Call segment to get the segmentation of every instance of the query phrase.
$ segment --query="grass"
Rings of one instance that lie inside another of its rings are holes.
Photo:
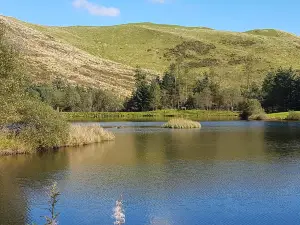
[[[55,75],[62,76],[74,83],[112,89],[124,96],[130,94],[134,84],[132,68],[139,64],[142,68],[161,73],[169,66],[170,60],[178,51],[183,56],[183,62],[189,65],[190,71],[186,75],[191,82],[198,77],[200,73],[212,69],[217,73],[214,78],[223,87],[238,87],[247,81],[247,75],[244,71],[246,65],[251,66],[251,81],[260,84],[269,68],[286,67],[300,68],[300,38],[294,35],[272,29],[264,30],[254,30],[247,32],[236,32],[220,31],[198,27],[190,27],[162,25],[147,23],[140,23],[101,27],[83,27],[79,26],[67,27],[51,27],[35,25],[5,17],[8,21],[8,25],[15,30],[15,35],[30,48],[31,54],[26,55],[30,71],[34,78],[44,82]],[[208,46],[213,46],[208,51],[203,51]],[[172,53],[170,58],[165,56]]]
[[[101,143],[99,142],[114,140],[115,138],[114,134],[106,130],[99,126],[95,125],[71,125],[68,140],[59,147],[77,146],[81,146],[96,143]],[[0,156],[7,155],[27,154],[36,152],[32,147],[18,139],[18,138],[11,135],[7,132],[1,131],[0,136]]]
[[[70,133],[69,138],[65,145],[68,146],[79,146],[91,144],[95,143],[99,143],[103,141],[107,141],[114,140],[115,136],[111,132],[107,131],[98,125],[92,125],[88,126],[84,125],[72,125],[70,129]]]
[[[166,121],[173,117],[181,117],[189,119],[208,120],[235,120],[239,119],[239,115],[237,112],[225,111],[217,111],[195,110],[156,110],[158,111],[140,112],[77,112],[63,113],[68,120],[73,122],[78,121],[92,121],[115,120],[119,120],[117,121],[124,120],[135,120],[148,121],[146,120],[154,121],[152,120],[161,121]]]
[[[181,118],[175,118],[170,120],[165,124],[163,126],[164,128],[179,129],[190,129],[201,128],[201,124],[198,122]]]
[[[268,119],[273,120],[285,120],[288,116],[289,113],[287,112],[277,112],[279,113],[275,113],[267,114]]]
[[[300,111],[290,111],[288,112],[282,112],[267,114],[267,118],[271,120],[300,120]]]
[[[251,118],[248,119],[253,120],[268,120],[268,116],[263,112],[264,113],[255,114],[249,117]]]
[[[7,155],[8,155],[27,154],[32,152],[32,149],[27,145],[23,142],[17,139],[18,138],[11,137],[8,135],[4,133],[0,133],[0,156]]]
[[[300,120],[300,112],[292,111],[291,111],[288,113],[288,117],[287,115],[286,120],[292,120],[296,121]]]

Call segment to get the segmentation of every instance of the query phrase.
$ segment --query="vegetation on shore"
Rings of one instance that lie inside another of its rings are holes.
[[[47,104],[56,110],[66,112],[96,112],[107,111],[111,112],[123,110],[123,99],[118,96],[111,91],[97,88],[87,88],[82,86],[76,85],[72,85],[65,80],[58,77],[50,83],[44,84],[37,84],[31,85],[28,89],[29,95]]]
[[[169,120],[165,125],[164,123],[163,128],[180,129],[188,129],[201,128],[201,124],[198,122],[181,118],[176,118]]]
[[[6,36],[6,27],[0,24],[0,100],[2,106],[0,112],[0,155],[30,153],[38,150],[55,148],[68,145],[79,145],[81,141],[85,144],[97,142],[104,140],[111,139],[112,135],[101,128],[92,127],[92,128],[78,126],[74,128],[66,120],[63,115],[29,92],[30,83],[20,62],[20,57],[18,53],[15,49],[12,43],[10,43]]]
[[[66,119],[73,122],[78,121],[78,122],[89,121],[103,121],[116,120],[120,121],[124,120],[145,121],[149,120],[166,121],[171,118],[182,117],[187,119],[202,120],[239,120],[239,113],[230,111],[219,111],[197,110],[174,110],[170,109],[168,110],[161,110],[141,112],[64,112],[63,114]]]
[[[114,134],[104,129],[98,125],[72,125],[70,129],[70,133],[68,138],[65,144],[65,146],[78,146],[90,144],[95,143],[99,143],[103,141],[107,141],[114,140],[115,138]]]
[[[288,117],[287,115],[286,120],[294,121],[292,120],[296,121],[299,121],[300,119],[300,112],[291,111],[288,113]]]

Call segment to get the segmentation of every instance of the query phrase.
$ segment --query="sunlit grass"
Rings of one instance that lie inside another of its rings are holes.
[[[101,143],[99,142],[114,140],[115,138],[113,133],[106,130],[99,126],[95,125],[88,126],[84,125],[71,125],[68,140],[60,146],[53,146],[53,148],[69,146],[81,146],[96,143]],[[21,140],[16,136],[13,135],[8,132],[0,131],[0,155],[11,155],[24,154],[33,153],[38,150],[30,146],[30,142],[26,143]]]
[[[98,125],[93,125],[89,126],[83,125],[71,125],[69,137],[65,145],[68,146],[80,146],[95,143],[99,143],[103,141],[107,141],[114,140],[115,138],[114,134],[104,129]]]
[[[262,113],[256,114],[255,114],[249,117],[251,118],[248,119],[253,120],[268,120],[269,119],[267,115],[263,112]]]
[[[221,86],[226,87],[239,87],[242,83],[246,81],[245,66],[248,62],[252,64],[251,81],[258,83],[262,82],[269,68],[286,67],[292,66],[295,67],[300,67],[299,58],[300,54],[299,49],[300,39],[295,35],[289,34],[285,32],[270,29],[258,30],[253,30],[246,32],[236,32],[220,31],[198,27],[189,27],[162,25],[147,23],[129,24],[125,25],[101,27],[84,27],[80,26],[66,27],[49,27],[23,23],[21,24],[39,31],[46,35],[49,39],[44,39],[47,44],[51,39],[58,40],[63,44],[67,44],[78,48],[89,54],[84,56],[94,60],[91,56],[98,58],[108,59],[122,64],[110,64],[114,69],[113,76],[102,73],[95,73],[88,68],[88,75],[80,73],[85,80],[77,80],[78,83],[86,83],[91,81],[85,78],[96,78],[100,76],[102,81],[105,79],[105,82],[100,82],[102,86],[108,84],[116,86],[126,85],[127,94],[131,90],[133,83],[133,73],[126,68],[127,65],[134,67],[138,65],[144,68],[160,73],[165,71],[169,66],[170,62],[165,56],[165,52],[184,42],[199,41],[207,45],[213,44],[216,48],[211,50],[208,54],[199,54],[187,49],[187,52],[190,57],[184,58],[184,63],[206,61],[213,61],[217,62],[213,67],[218,79],[222,80]],[[186,75],[191,83],[198,77],[198,75],[209,70],[209,66],[196,66]],[[57,66],[56,60],[54,66],[62,75],[67,68],[65,65]],[[68,66],[81,61],[68,57],[65,57],[65,60],[69,60]],[[102,69],[109,68],[107,60],[101,67],[93,64],[93,68]],[[79,75],[70,70],[68,74],[68,79],[72,73],[77,79]],[[253,55],[254,60],[248,60],[247,57]],[[86,65],[80,64],[75,67],[76,69]],[[121,75],[120,80],[114,80]],[[49,46],[55,45],[50,41]],[[39,65],[45,65],[38,61]],[[60,46],[57,43],[55,47]],[[115,81],[117,85],[113,85]]]
[[[286,120],[296,120],[294,121],[300,120],[300,112],[292,111],[291,110],[288,114],[288,117],[287,115]]]
[[[154,120],[167,121],[171,118],[179,118],[183,117],[187,119],[198,120],[232,120],[239,119],[239,113],[235,112],[227,111],[219,111],[197,110],[173,110],[161,110],[145,112],[77,112],[63,113],[66,118],[70,121],[88,121],[119,120],[117,121],[124,120],[148,120],[152,121]]]
[[[288,116],[289,113],[287,112],[278,112],[280,113],[275,113],[267,114],[268,119],[277,120],[285,120]]]
[[[179,129],[186,129],[201,128],[201,124],[198,122],[181,118],[175,118],[170,120],[165,124],[163,126],[164,128]]]

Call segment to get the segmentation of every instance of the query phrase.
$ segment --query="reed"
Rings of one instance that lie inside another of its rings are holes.
[[[6,133],[1,131],[0,136],[0,156],[11,155],[23,154],[27,154],[32,152],[32,148],[27,144],[16,138]]]
[[[286,120],[292,120],[296,121],[300,120],[300,112],[291,111],[288,113],[288,117],[287,115]]]
[[[255,114],[249,117],[250,120],[260,120],[258,121],[268,120],[269,119],[267,115],[266,114],[262,112],[263,113]]]
[[[103,141],[107,141],[114,140],[115,138],[114,134],[104,129],[98,125],[92,125],[88,126],[84,125],[71,125],[70,130],[69,137],[65,145],[66,146],[80,146],[95,143],[99,143]]]
[[[164,128],[179,129],[188,129],[201,128],[201,124],[198,122],[181,118],[175,118],[170,120],[165,124],[163,126]]]

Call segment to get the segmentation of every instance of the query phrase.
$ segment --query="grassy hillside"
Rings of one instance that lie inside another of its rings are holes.
[[[118,91],[120,86],[122,93],[129,94],[133,84],[132,67],[139,65],[143,68],[158,72],[162,72],[167,69],[171,61],[178,59],[189,69],[184,74],[192,80],[199,76],[202,71],[213,71],[214,79],[223,86],[237,86],[246,82],[248,75],[252,81],[259,82],[263,80],[266,71],[280,66],[300,68],[300,38],[292,34],[271,29],[247,31],[243,33],[222,31],[218,31],[202,27],[185,27],[169,25],[160,25],[148,23],[132,24],[104,27],[50,27],[40,26],[5,18],[11,22],[9,26],[18,26],[31,31],[32,35],[26,35],[23,39],[28,42],[35,40],[37,35],[43,40],[39,47],[47,50],[47,55],[40,54],[36,56],[30,55],[28,62],[38,64],[33,70],[39,69],[38,78],[42,78],[55,71],[62,76],[68,77],[72,81],[86,84],[91,83],[97,86],[107,86],[107,88],[114,88]],[[36,53],[35,46],[31,45],[29,50]],[[65,66],[65,57],[70,59]],[[42,43],[47,43],[45,48]],[[246,73],[246,69],[251,72]]]
[[[32,77],[34,82],[47,82],[58,77],[64,78],[72,83],[112,90],[122,95],[129,95],[132,89],[134,83],[133,74],[133,68],[128,66],[92,55],[85,51],[80,49],[73,45],[62,41],[55,37],[45,32],[45,33],[33,28],[25,23],[11,18],[0,16],[0,23],[7,27],[7,38],[17,46],[24,60],[27,73]]]

